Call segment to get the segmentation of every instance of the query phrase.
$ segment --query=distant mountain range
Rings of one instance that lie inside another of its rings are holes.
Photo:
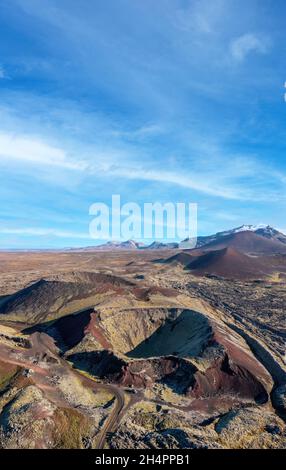
[[[133,240],[129,240],[122,242],[114,241],[110,241],[104,244],[96,246],[84,247],[83,248],[71,249],[73,251],[100,251],[133,250],[153,250],[170,249],[179,248],[179,243],[173,242],[175,243],[166,243],[155,241],[149,245],[145,245],[144,243],[137,242]]]
[[[110,241],[105,244],[97,246],[96,249],[100,249],[98,250],[105,249],[110,250],[123,249],[128,250],[139,249],[145,246],[143,245],[145,244],[132,240],[126,240],[128,241],[120,242],[114,241]]]
[[[266,254],[281,253],[286,253],[286,235],[272,227],[268,225],[243,225],[232,229],[207,236],[198,236],[196,245],[194,249],[214,250],[227,248],[229,247],[244,253],[262,253]],[[105,251],[128,250],[159,250],[185,248],[192,239],[187,238],[180,243],[166,243],[155,241],[149,245],[131,240],[123,241],[125,242],[110,241],[102,245],[73,249],[73,251]]]

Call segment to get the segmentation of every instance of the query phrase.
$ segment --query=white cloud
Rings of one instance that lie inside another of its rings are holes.
[[[71,159],[63,149],[51,145],[40,139],[27,136],[22,136],[5,133],[0,133],[0,158],[3,160],[16,160],[32,164],[45,165],[64,168],[74,170],[84,170],[86,167],[86,162]]]
[[[2,69],[4,68],[0,66],[0,79],[2,79],[6,78],[6,74],[4,69]]]
[[[243,199],[242,194],[239,194],[233,190],[222,185],[220,187],[205,174],[200,175],[174,172],[170,172],[157,170],[148,170],[140,168],[111,167],[108,172],[114,176],[127,178],[128,179],[136,179],[148,181],[155,181],[164,183],[177,185],[183,187],[204,193],[212,196],[216,196],[228,199]]]
[[[247,185],[245,179],[249,178],[254,174],[266,175],[268,179],[271,177],[278,181],[278,175],[262,168],[254,161],[246,160],[242,157],[232,158],[232,165],[228,166],[223,155],[217,156],[219,149],[210,145],[205,148],[200,146],[197,150],[200,155],[206,153],[208,157],[204,165],[204,159],[199,158],[200,168],[195,168],[193,163],[193,171],[187,170],[182,172],[180,168],[171,171],[148,165],[149,156],[146,155],[144,168],[140,162],[144,156],[132,158],[132,149],[118,150],[115,146],[105,151],[99,151],[95,148],[90,150],[90,156],[84,159],[71,158],[65,149],[51,145],[42,139],[5,133],[0,133],[0,160],[10,163],[14,161],[19,162],[25,165],[30,164],[52,170],[53,180],[55,176],[55,168],[61,168],[60,177],[64,179],[65,171],[74,170],[75,174],[84,177],[108,177],[159,182],[179,186],[211,196],[231,200],[260,200],[271,197],[264,192],[262,196],[258,191],[251,191],[251,185]],[[209,165],[210,157],[213,164],[210,169]],[[125,163],[118,165],[118,160]],[[258,183],[256,177],[256,188]]]
[[[241,62],[252,52],[263,54],[267,53],[269,49],[270,44],[268,38],[256,35],[252,33],[247,33],[235,39],[231,42],[230,47],[231,54],[234,60]]]
[[[35,236],[50,236],[62,238],[73,238],[86,239],[90,239],[90,235],[87,233],[83,233],[68,231],[54,229],[50,229],[40,228],[34,227],[36,228],[0,228],[0,234],[14,235]]]
[[[142,148],[120,144],[120,141],[106,143],[99,148],[92,144],[87,146],[83,143],[76,145],[70,143],[69,148],[73,149],[71,154],[64,145],[59,146],[50,144],[51,140],[40,136],[35,137],[28,134],[12,133],[4,130],[0,134],[0,162],[4,162],[6,166],[11,164],[14,172],[13,162],[30,171],[30,166],[36,166],[45,170],[32,173],[40,179],[48,175],[54,186],[56,178],[60,184],[66,185],[66,179],[71,187],[75,187],[79,180],[97,177],[97,179],[115,178],[163,183],[180,187],[214,197],[218,197],[228,200],[249,200],[258,201],[272,199],[283,199],[279,185],[284,185],[283,175],[270,168],[266,168],[250,156],[236,155],[230,156],[219,142],[193,135],[191,145],[189,150],[190,156],[184,169],[182,169],[183,162],[179,159],[160,167],[160,158],[157,164],[150,154],[150,150]],[[144,135],[154,132],[160,132],[163,128],[158,124],[150,124],[133,131],[137,135]],[[260,191],[264,187],[266,182],[268,189]],[[277,190],[273,191],[274,184]],[[73,170],[72,176],[69,170]]]

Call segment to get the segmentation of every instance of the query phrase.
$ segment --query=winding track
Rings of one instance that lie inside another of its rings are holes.
[[[81,382],[87,384],[87,386],[95,391],[102,390],[106,391],[115,396],[116,400],[114,408],[108,417],[97,437],[97,442],[96,449],[103,449],[106,441],[107,433],[112,432],[119,421],[120,416],[125,404],[125,397],[124,391],[115,385],[99,383],[81,372],[81,371],[73,367],[64,359],[55,354],[55,353],[51,348],[48,338],[44,335],[40,333],[33,334],[32,348],[36,351],[49,350],[50,354],[58,359],[63,367],[69,370],[81,380]]]
[[[103,449],[105,444],[106,438],[108,432],[112,432],[114,429],[115,425],[117,425],[119,420],[119,416],[124,407],[125,402],[124,398],[124,394],[121,390],[112,388],[114,394],[115,393],[117,400],[115,407],[112,413],[111,413],[98,436],[97,444],[96,448],[101,449]]]
[[[116,399],[115,406],[111,413],[108,417],[101,430],[97,438],[97,442],[96,449],[103,449],[106,439],[108,433],[113,431],[116,424],[118,424],[120,416],[125,404],[124,392],[120,388],[113,385],[107,384],[101,384],[83,374],[78,370],[71,367],[74,374],[80,377],[81,381],[89,384],[89,387],[95,390],[104,390],[114,395]]]

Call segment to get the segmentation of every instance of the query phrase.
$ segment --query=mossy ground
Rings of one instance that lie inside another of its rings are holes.
[[[76,449],[83,448],[83,439],[88,433],[90,426],[88,418],[83,415],[76,410],[69,408],[62,408],[57,410],[54,415],[55,424],[56,424],[55,448],[68,449]]]
[[[7,366],[7,365],[0,362],[0,391],[4,390],[5,388],[9,383],[17,374],[19,370],[20,369],[16,366]]]

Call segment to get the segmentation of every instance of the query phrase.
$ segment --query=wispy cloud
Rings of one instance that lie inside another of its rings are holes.
[[[198,174],[190,172],[169,172],[162,170],[149,170],[145,168],[125,167],[112,167],[108,170],[108,174],[118,177],[129,179],[160,182],[167,184],[175,185],[209,195],[227,199],[244,199],[245,197],[243,194],[236,191],[230,187],[228,189],[226,186],[220,185],[220,187],[217,186],[215,181],[209,175],[205,174],[198,175]]]
[[[7,228],[0,227],[0,234],[7,235],[12,235],[35,236],[45,237],[49,236],[63,238],[86,239],[90,239],[90,235],[88,233],[84,233],[73,231],[69,231],[53,229],[49,229],[36,227],[26,228],[27,227],[19,228],[13,228],[5,227]]]
[[[194,138],[190,150],[190,157],[186,168],[182,170],[180,162],[174,157],[170,158],[171,165],[167,165],[167,155],[161,156],[158,165],[153,157],[153,151],[147,148],[136,154],[132,145],[122,147],[118,144],[110,144],[100,150],[95,146],[89,146],[88,151],[85,146],[80,147],[72,155],[62,146],[53,145],[40,136],[19,135],[1,132],[0,137],[0,162],[5,162],[6,167],[17,161],[17,168],[13,171],[19,171],[22,165],[26,172],[31,168],[31,173],[41,179],[42,173],[34,172],[33,167],[43,168],[54,175],[57,168],[61,169],[60,175],[66,185],[67,172],[73,171],[74,178],[84,180],[92,180],[96,176],[97,181],[110,179],[137,180],[148,182],[156,182],[188,189],[204,195],[230,200],[245,201],[249,200],[256,201],[284,198],[277,185],[277,192],[270,188],[259,191],[267,183],[285,184],[285,176],[271,167],[265,166],[249,155],[232,155],[230,164],[230,154],[217,143],[209,141],[208,143],[200,142],[199,138]],[[163,157],[165,163],[163,167],[160,163]]]
[[[0,186],[1,206],[7,212],[2,222],[13,222],[13,227],[23,227],[23,213],[34,227],[42,227],[44,209],[69,218],[77,217],[77,229],[84,228],[90,203],[96,200],[109,201],[111,194],[118,191],[124,200],[191,200],[212,209],[212,216],[206,215],[209,231],[219,229],[219,214],[223,213],[230,224],[233,213],[256,224],[255,218],[272,220],[275,201],[279,209],[274,217],[279,221],[281,216],[280,206],[285,203],[285,143],[283,90],[279,87],[285,80],[285,60],[278,47],[285,37],[284,15],[286,7],[281,0],[274,5],[257,1],[238,0],[165,0],[137,2],[131,0],[102,2],[100,8],[93,2],[83,0],[84,8],[75,0],[12,0],[0,3],[0,16],[5,18],[5,28],[0,29],[2,49],[2,79],[11,75],[13,80],[0,80]],[[52,213],[45,225],[63,229],[62,234],[73,233],[64,230],[68,223],[52,221]],[[23,235],[14,233],[19,241]]]
[[[114,177],[137,180],[158,182],[180,187],[210,196],[221,198],[226,200],[247,201],[281,201],[286,199],[278,184],[279,182],[275,173],[268,168],[258,165],[253,162],[252,171],[243,168],[244,158],[241,160],[242,170],[235,175],[229,172],[227,167],[223,170],[219,169],[213,172],[206,170],[201,172],[188,170],[184,171],[166,171],[158,169],[150,169],[139,167],[124,167],[112,166],[107,170],[107,174]],[[276,189],[265,189],[266,182],[278,185]],[[235,162],[238,166],[239,159]],[[264,187],[264,191],[260,190]]]
[[[50,145],[41,139],[4,133],[0,133],[0,156],[2,160],[6,159],[9,161],[13,160],[40,165],[44,165],[64,168],[72,170],[82,170],[86,169],[86,163],[78,159],[74,160],[69,157],[63,149]]]
[[[270,46],[270,42],[268,38],[263,36],[252,33],[246,33],[233,40],[230,45],[230,49],[233,59],[239,62],[244,61],[250,53],[265,54],[269,51]]]

